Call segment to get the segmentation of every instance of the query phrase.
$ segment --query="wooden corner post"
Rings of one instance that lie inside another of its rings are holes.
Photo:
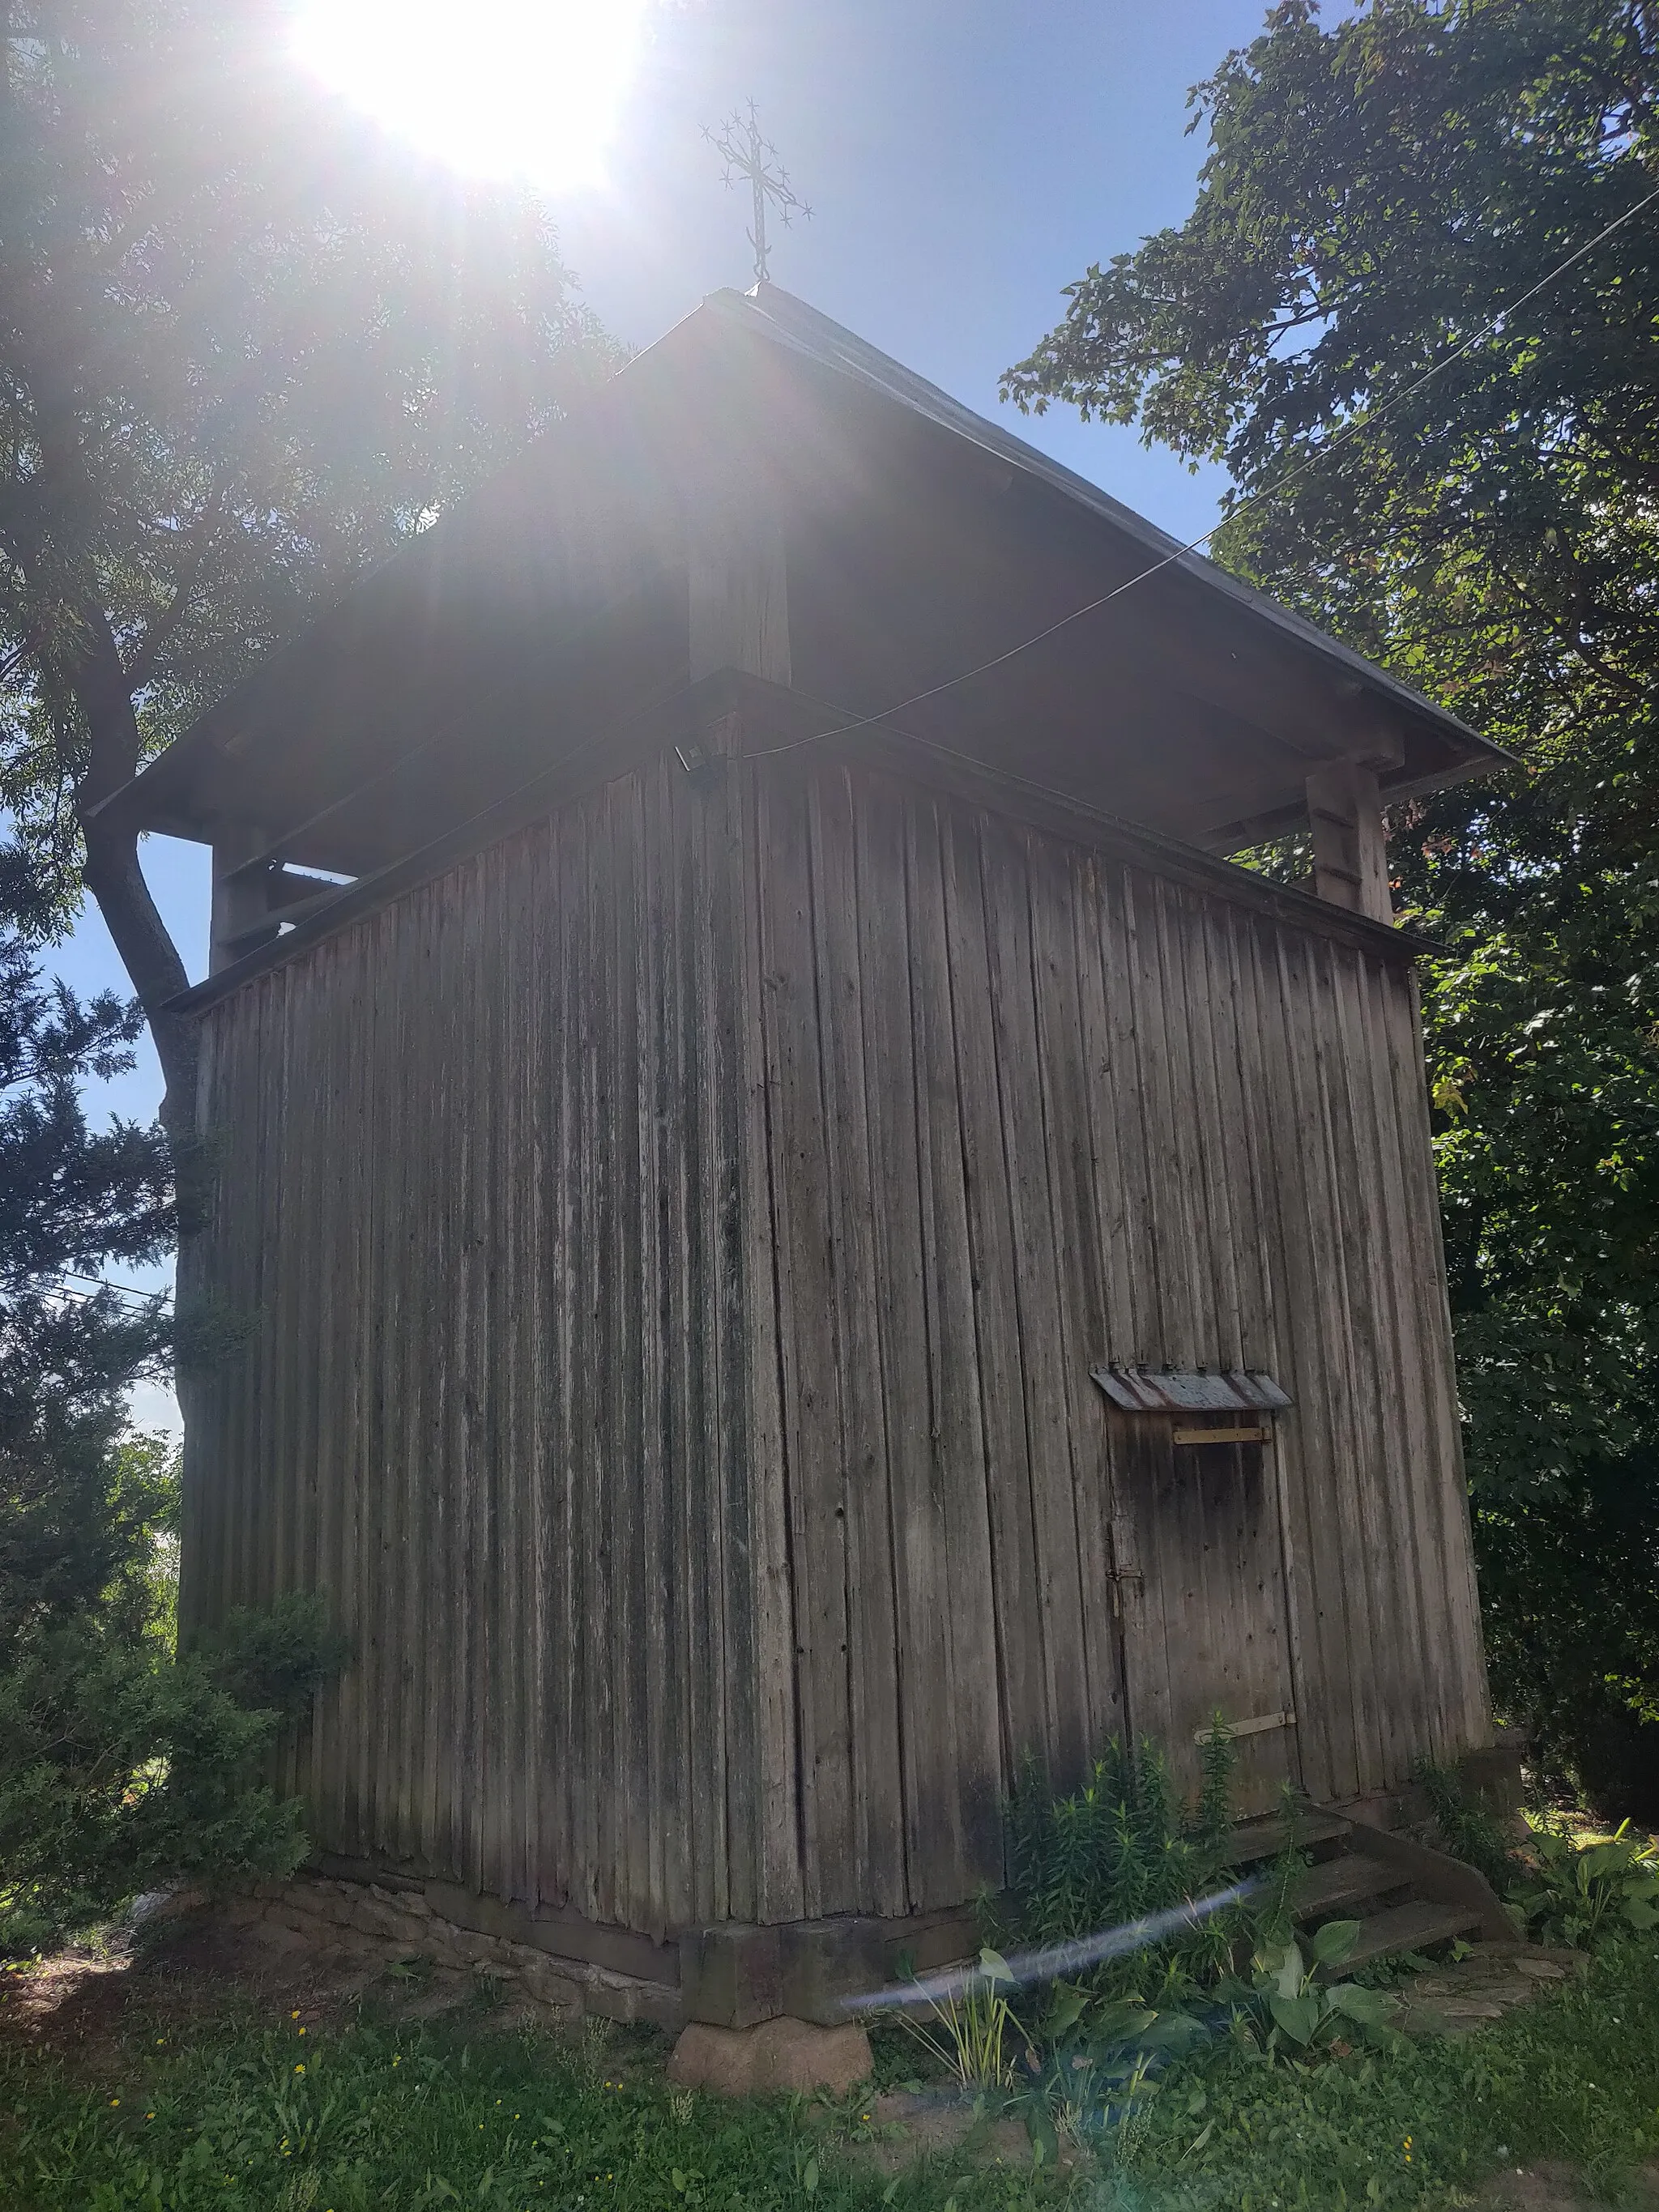
[[[1340,759],[1314,771],[1305,781],[1313,849],[1315,891],[1320,897],[1388,925],[1394,920],[1387,866],[1386,840],[1378,778],[1374,769],[1352,759]]]
[[[209,956],[209,974],[216,974],[243,955],[257,939],[251,935],[264,921],[269,902],[264,878],[238,873],[265,848],[268,833],[251,825],[224,823],[216,827],[211,850],[211,898]]]

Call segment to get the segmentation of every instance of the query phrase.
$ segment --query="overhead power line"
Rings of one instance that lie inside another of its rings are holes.
[[[151,1291],[82,1272],[68,1269],[57,1271],[47,1278],[65,1297],[88,1302],[101,1291],[111,1291],[125,1301],[154,1306],[172,1294],[167,1285]]]

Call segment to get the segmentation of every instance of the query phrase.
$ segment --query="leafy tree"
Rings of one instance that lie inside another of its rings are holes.
[[[283,0],[9,0],[0,46],[0,803],[11,810],[36,888],[60,927],[91,890],[149,1018],[168,1086],[162,1119],[175,1139],[190,1133],[194,1031],[161,1011],[186,978],[140,872],[135,839],[98,818],[96,806],[259,654],[458,490],[505,459],[614,359],[614,349],[576,303],[544,216],[532,202],[465,188],[385,144],[306,79],[288,57]]]
[[[36,1625],[93,1602],[144,1554],[167,1497],[151,1467],[119,1459],[131,1384],[164,1359],[169,1329],[162,1301],[133,1303],[96,1282],[107,1260],[144,1262],[165,1250],[172,1234],[172,1183],[161,1133],[117,1121],[105,1133],[88,1130],[78,1091],[82,1077],[111,1075],[129,1064],[141,1017],[111,994],[82,1006],[64,988],[46,988],[15,936],[0,937],[0,1666]]]
[[[95,1279],[110,1260],[142,1263],[166,1248],[173,1229],[167,1146],[159,1128],[87,1127],[78,1085],[129,1066],[142,1014],[111,995],[82,1006],[64,988],[46,988],[15,933],[0,934],[0,1951],[106,1911],[148,1883],[183,1872],[287,1871],[306,1849],[298,1806],[278,1802],[258,1779],[259,1758],[339,1656],[314,1601],[292,1600],[265,1618],[240,1617],[210,1643],[175,1659],[168,1549],[179,1489],[173,1456],[161,1443],[131,1434],[125,1406],[131,1382],[163,1362],[171,1333],[163,1300],[131,1302]]]
[[[1659,1391],[1659,394],[1653,338],[1659,301],[1659,13],[1648,0],[1378,0],[1327,28],[1311,0],[1286,0],[1194,97],[1210,144],[1193,214],[1079,280],[1062,321],[1004,383],[1023,408],[1062,400],[1230,470],[1233,483],[1218,556],[1449,704],[1521,757],[1520,771],[1396,808],[1391,824],[1398,901],[1449,951],[1423,980],[1448,1251],[1495,1680],[1501,1700],[1542,1726],[1555,1756],[1613,1798],[1659,1771],[1659,1598],[1650,1549],[1621,1550],[1614,1529],[1659,1521],[1659,1467],[1649,1448]]]

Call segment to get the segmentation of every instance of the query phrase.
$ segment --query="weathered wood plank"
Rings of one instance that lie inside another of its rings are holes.
[[[877,1272],[870,1121],[866,1086],[871,1072],[864,1001],[853,796],[845,771],[813,776],[808,793],[823,1115],[835,1139],[825,1146],[825,1198],[832,1255],[836,1362],[841,1450],[839,1512],[844,1527],[853,1860],[846,1902],[857,1909],[897,1915],[907,1910],[896,1617],[888,1470],[888,1387],[883,1364],[882,1288]]]
[[[1081,947],[1097,939],[1097,872],[1084,856],[1072,855],[1064,872],[1031,866],[1031,915],[1037,1052],[1049,1162],[1049,1232],[1059,1277],[1058,1364],[1065,1405],[1065,1438],[1079,1576],[1085,1764],[1127,1726],[1111,1545],[1111,1485],[1103,1398],[1090,1377],[1091,1365],[1109,1356],[1109,1261],[1102,1249],[1100,1194],[1116,1167],[1100,1156],[1091,1103],[1099,1042],[1097,1010],[1091,1001],[1094,971]]]
[[[1303,1537],[1319,1632],[1318,1697],[1328,1715],[1334,1796],[1342,1799],[1358,1792],[1369,1758],[1370,1718],[1363,1662],[1370,1635],[1370,1606],[1363,1582],[1347,1572],[1358,1539],[1352,1488],[1352,1446],[1343,1387],[1352,1353],[1334,1243],[1337,1231],[1328,1124],[1318,1051],[1319,987],[1316,946],[1280,936],[1279,943],[1286,1068],[1293,1105],[1292,1151],[1279,1160],[1279,1170],[1297,1242],[1298,1296],[1295,1310],[1299,1352],[1301,1422],[1312,1474]]]
[[[851,1705],[848,1686],[845,1440],[842,1431],[834,1248],[816,974],[815,906],[806,791],[793,768],[770,768],[761,777],[758,856],[771,1197],[783,1417],[783,1462],[796,1626],[804,1899],[807,1917],[852,1909],[855,1893]]]
[[[1268,1033],[1268,1009],[1275,1005],[1277,968],[1270,930],[1252,916],[1228,916],[1225,979],[1235,1024],[1245,1156],[1254,1231],[1254,1279],[1251,1325],[1244,1355],[1247,1365],[1261,1365],[1290,1389],[1296,1371],[1294,1350],[1284,1324],[1284,1300],[1291,1273],[1286,1259],[1284,1211],[1274,1174],[1276,1103],[1283,1097],[1277,1036]],[[1316,1796],[1327,1790],[1327,1761],[1316,1778],[1310,1768],[1322,1717],[1322,1699],[1316,1711],[1304,1646],[1305,1577],[1297,1540],[1297,1502],[1307,1495],[1302,1430],[1295,1407],[1275,1423],[1273,1447],[1265,1467],[1273,1488],[1285,1585],[1287,1667],[1297,1722],[1289,1763],[1295,1779]]]
[[[942,1607],[957,1796],[951,1823],[960,1832],[961,1868],[968,1886],[1002,1879],[1001,1796],[1006,1784],[1005,1689],[997,1639],[996,1560],[992,1526],[990,1452],[981,1386],[976,1317],[977,1286],[958,1075],[962,1048],[956,1031],[947,862],[939,812],[925,801],[904,807],[909,1012],[917,1090],[916,1130],[923,1242],[921,1267],[929,1376],[928,1482],[930,1504],[943,1520],[949,1601]],[[931,1905],[946,1877],[921,1872],[916,1881]],[[950,1770],[943,1756],[934,1771],[943,1779]]]
[[[1439,1565],[1438,1632],[1455,1658],[1443,1723],[1442,1753],[1468,1743],[1489,1741],[1491,1728],[1462,1451],[1461,1417],[1456,1398],[1443,1245],[1435,1182],[1420,1018],[1415,977],[1407,977],[1404,989],[1389,997],[1390,1070],[1401,1133],[1401,1163],[1408,1194],[1411,1243],[1408,1260],[1418,1325],[1414,1364],[1436,1445],[1425,1472],[1425,1488],[1432,1493],[1421,1540],[1427,1556]]]
[[[696,1812],[682,1784],[682,1760],[694,1738],[693,1711],[697,1681],[685,1618],[685,1583],[695,1554],[682,1510],[690,1456],[683,1426],[692,1331],[685,1304],[684,1160],[678,1147],[687,1117],[674,1111],[683,1085],[675,957],[682,937],[675,902],[677,844],[662,767],[640,773],[640,962],[641,1059],[639,1122],[641,1265],[641,1358],[643,1582],[635,1601],[646,1647],[644,1702],[639,1722],[647,1746],[644,1797],[635,1812],[648,1849],[640,1923],[659,1936],[689,1918],[687,1872]]]
[[[984,1430],[997,1644],[1002,1674],[1005,1771],[1031,1753],[1046,1765],[1054,1754],[1054,1733],[1041,1627],[1042,1597],[1034,1522],[1034,1489],[1017,1306],[1015,1243],[1006,1144],[997,1088],[996,1043],[991,1003],[986,896],[977,822],[950,813],[942,821],[945,927],[955,1047],[954,1072],[968,1218],[977,1358],[975,1380]]]
[[[990,1010],[994,1047],[994,1079],[1008,1199],[1013,1322],[1016,1331],[1040,1614],[1033,1625],[1043,1667],[1048,1754],[1057,1778],[1073,1785],[1087,1772],[1091,1729],[1079,1544],[1069,1431],[1070,1402],[1063,1363],[1065,1326],[1058,1253],[1072,1233],[1069,1221],[1057,1217],[1052,1186],[1054,1134],[1043,1092],[1033,947],[1032,901],[1054,896],[1047,880],[1034,890],[1024,839],[994,822],[981,827],[981,848]]]
[[[1339,951],[1332,962],[1336,1012],[1331,1040],[1333,1067],[1340,1069],[1341,1088],[1333,1098],[1346,1186],[1342,1194],[1351,1300],[1356,1315],[1354,1367],[1348,1383],[1355,1410],[1359,1519],[1365,1538],[1364,1561],[1376,1593],[1376,1617],[1382,1630],[1375,1661],[1380,1771],[1388,1776],[1410,1768],[1415,1746],[1423,1741],[1423,1676],[1438,1667],[1437,1654],[1424,1651],[1425,1628],[1416,1599],[1413,1544],[1401,1542],[1402,1520],[1410,1510],[1412,1475],[1401,1443],[1411,1415],[1396,1409],[1396,1399],[1408,1385],[1399,1364],[1384,1209],[1385,1165],[1376,1124],[1376,1070],[1367,1010],[1367,964],[1356,954]]]
[[[743,1127],[740,1187],[742,1272],[749,1292],[737,1325],[745,1342],[748,1397],[746,1429],[750,1465],[758,1475],[752,1494],[758,1759],[753,1774],[738,1780],[757,1838],[757,1917],[768,1923],[801,1917],[805,1911],[804,1863],[807,1847],[804,1783],[811,1742],[798,1694],[798,1655],[801,1640],[793,1577],[784,1425],[783,1319],[775,1291],[779,1251],[773,1202],[772,1110],[767,1012],[769,985],[762,880],[763,805],[760,774],[750,768],[738,772],[735,805],[741,900],[738,1008]]]
[[[918,1127],[921,1111],[911,998],[914,975],[905,807],[880,789],[860,792],[854,811],[858,946],[868,1099],[868,1194],[885,1419],[884,1445],[893,1562],[896,1688],[900,1724],[896,1748],[902,1820],[902,1863],[908,1909],[925,1910],[960,1895],[966,1864],[948,1615],[938,1593],[951,1586],[945,1498],[934,1480],[933,1451],[940,1416],[931,1374],[925,1200],[927,1173]]]

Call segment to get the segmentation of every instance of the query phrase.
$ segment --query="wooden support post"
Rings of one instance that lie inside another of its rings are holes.
[[[1305,781],[1314,856],[1314,888],[1320,897],[1387,924],[1394,920],[1388,875],[1385,835],[1378,780],[1375,769],[1352,759],[1340,759],[1315,771]]]
[[[216,974],[252,949],[246,933],[261,921],[270,908],[267,884],[263,872],[237,878],[234,872],[265,849],[270,841],[267,831],[240,823],[222,825],[216,835],[212,847],[209,973]]]

